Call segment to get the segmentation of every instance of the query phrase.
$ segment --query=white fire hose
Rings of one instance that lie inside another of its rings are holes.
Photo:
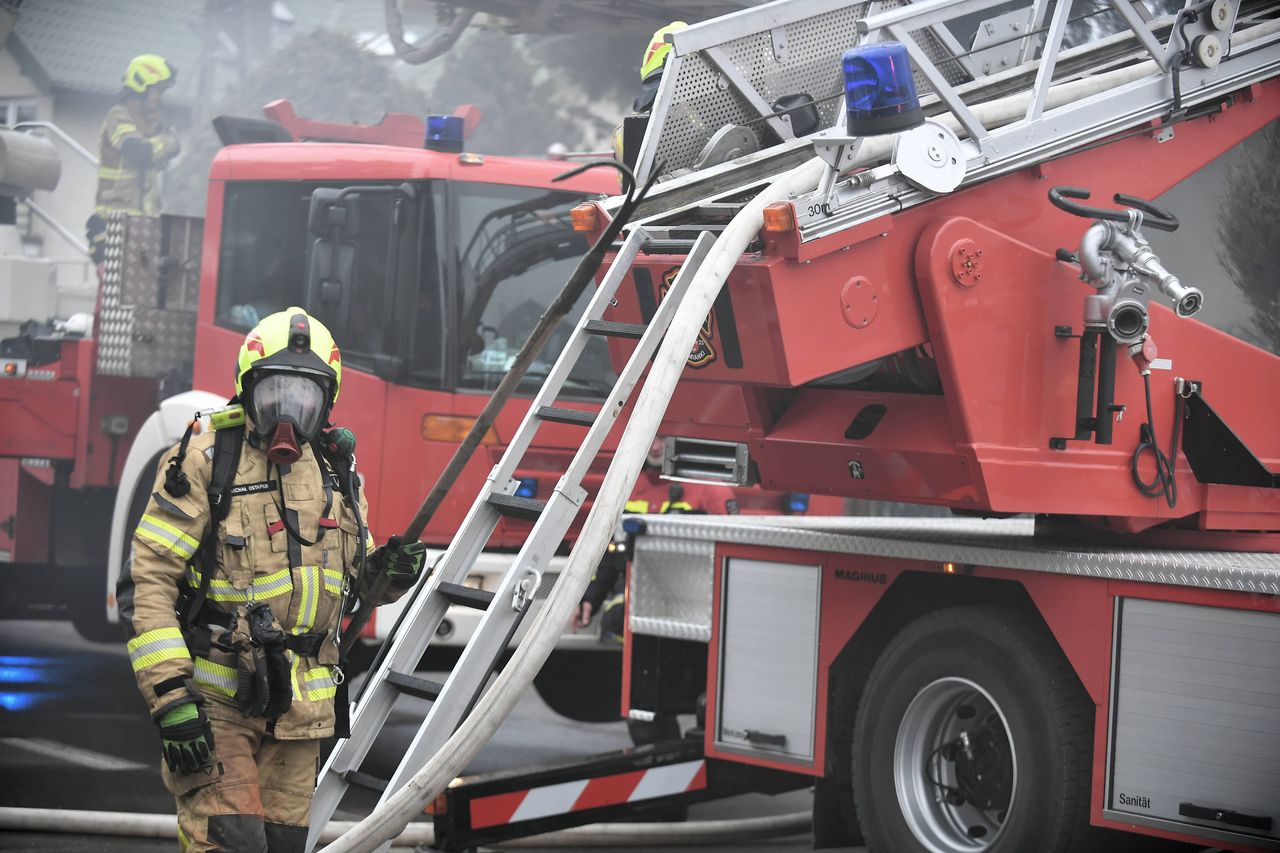
[[[811,818],[807,811],[787,815],[733,820],[690,821],[677,823],[639,823],[595,824],[508,841],[488,846],[508,848],[541,847],[632,847],[658,845],[695,845],[724,844],[801,834],[811,830]],[[0,830],[19,832],[52,832],[163,839],[178,839],[177,822],[173,815],[139,814],[119,812],[0,807]],[[399,847],[434,846],[435,840],[433,824],[425,822],[410,823],[392,844]],[[321,834],[320,841],[328,843],[357,825],[349,821],[332,821]]]
[[[664,338],[594,503],[564,569],[522,642],[491,687],[453,735],[416,775],[358,824],[325,849],[331,853],[371,852],[400,833],[444,787],[460,774],[508,716],[556,644],[571,613],[577,605],[614,530],[631,489],[639,473],[700,328],[727,277],[762,226],[764,206],[814,188],[827,166],[816,158],[780,176],[737,214],[712,248],[688,290]]]

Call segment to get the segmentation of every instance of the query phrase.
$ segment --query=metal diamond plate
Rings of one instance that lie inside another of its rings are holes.
[[[710,641],[714,545],[711,540],[697,540],[679,536],[671,537],[646,535],[638,538],[644,547],[635,554],[635,562],[629,576],[628,618],[633,632],[669,638],[706,642]]]
[[[848,517],[745,517],[687,518],[666,515],[645,517],[648,532],[636,540],[636,567],[632,574],[633,596],[646,591],[645,608],[632,617],[632,631],[673,637],[676,630],[691,634],[704,626],[709,639],[714,542],[939,562],[954,562],[1011,569],[1273,595],[1280,595],[1280,553],[1265,553],[1096,547],[1035,537],[1033,520],[917,519]],[[676,580],[663,554],[684,554],[680,570],[686,575]],[[684,601],[655,591],[675,590],[677,582],[690,592]]]
[[[122,213],[110,213],[105,215],[107,224],[105,235],[102,286],[102,308],[117,308],[122,302],[122,285],[124,265],[124,249],[126,241],[127,224],[128,216]]]
[[[100,313],[97,332],[99,340],[98,347],[98,372],[103,375],[128,376],[130,361],[131,343],[133,339],[133,309],[129,307],[120,307],[117,303],[116,307],[104,307]]]
[[[126,218],[126,236],[122,260],[123,272],[121,295],[121,304],[137,307],[158,308],[158,277],[160,261],[161,225],[158,216],[131,216]]]
[[[190,377],[195,328],[202,220],[183,217],[157,217],[110,214],[108,219],[103,280],[103,306],[99,326],[98,370],[102,375],[160,377],[175,373]]]

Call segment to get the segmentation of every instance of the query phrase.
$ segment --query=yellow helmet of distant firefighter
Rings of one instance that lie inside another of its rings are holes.
[[[688,24],[682,21],[675,21],[655,31],[650,40],[643,56],[640,71],[640,78],[643,83],[653,74],[660,72],[672,47],[664,38],[669,34],[678,32],[687,28]]]
[[[166,88],[173,84],[176,78],[176,69],[163,57],[156,54],[143,54],[130,61],[125,75],[124,86],[135,93],[144,94],[151,88],[156,86]]]

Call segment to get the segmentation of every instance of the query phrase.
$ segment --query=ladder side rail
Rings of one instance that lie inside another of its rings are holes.
[[[581,482],[617,420],[618,415],[656,352],[662,337],[680,309],[683,296],[699,271],[716,240],[710,232],[702,232],[695,241],[689,253],[654,315],[651,325],[657,332],[644,337],[636,347],[620,375],[610,399],[609,411],[604,411],[587,434],[566,471],[564,479],[575,483]]]
[[[683,58],[674,47],[667,57],[663,73],[659,83],[659,88],[647,122],[637,158],[633,168],[637,182],[642,185],[647,181],[652,170],[663,164],[655,163],[655,159],[666,117],[675,98],[676,86]]]
[[[585,310],[580,320],[531,403],[522,423],[510,440],[503,456],[495,468],[497,483],[513,476],[540,423],[537,413],[540,407],[553,405],[586,346],[592,337],[584,328],[586,321],[601,319],[606,309],[613,303],[615,294],[627,275],[649,234],[645,229],[636,226],[626,238]]]
[[[498,656],[503,652],[525,611],[514,612],[510,600],[530,569],[540,571],[546,566],[542,561],[555,551],[587,496],[579,484],[643,372],[648,365],[679,308],[682,297],[716,239],[703,232],[620,375],[605,410],[601,412],[512,565],[504,575],[490,608],[486,611],[445,684],[399,764],[379,802],[385,801],[404,785],[451,736],[482,692]]]
[[[1045,48],[1041,55],[1040,64],[1032,90],[1032,99],[1025,116],[1025,122],[1030,125],[1041,117],[1049,88],[1052,84],[1054,72],[1073,3],[1073,0],[1058,0],[1051,21],[1049,31],[1046,35]],[[1127,4],[1128,0],[1118,0],[1118,2]],[[1143,27],[1144,32],[1150,33]]]
[[[1041,29],[1048,11],[1049,0],[1034,0],[1032,7],[1031,16],[1028,27],[1028,34],[1023,40],[1019,55],[1019,64],[1025,63],[1031,60],[1036,53],[1038,36],[1029,34]]]

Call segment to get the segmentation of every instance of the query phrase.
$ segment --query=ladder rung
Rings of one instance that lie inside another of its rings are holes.
[[[404,693],[423,699],[434,701],[443,689],[443,684],[416,676],[391,670],[387,673],[386,680],[397,687]]]
[[[595,412],[552,406],[541,406],[537,411],[537,416],[543,420],[567,424],[589,426],[593,425],[599,414]]]
[[[518,497],[510,495],[494,494],[488,498],[488,503],[504,516],[530,521],[537,521],[546,505],[545,501],[529,498]]]
[[[647,255],[654,254],[689,254],[694,244],[695,240],[691,238],[687,239],[677,238],[669,238],[665,239],[651,239],[642,246],[642,252]]]
[[[462,585],[445,582],[440,582],[436,590],[452,603],[480,610],[487,610],[490,603],[494,597],[494,593],[473,588]]]
[[[634,324],[600,320],[589,320],[584,326],[586,331],[593,334],[615,337],[629,338],[638,340],[643,337],[647,327],[642,324]]]
[[[349,783],[377,792],[381,792],[385,791],[388,785],[388,781],[356,770],[349,770],[342,774],[343,778]]]

